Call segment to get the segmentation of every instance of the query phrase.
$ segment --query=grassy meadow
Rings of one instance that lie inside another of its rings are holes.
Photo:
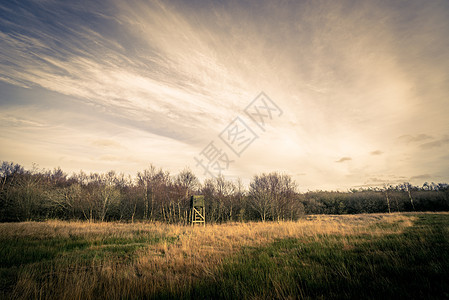
[[[6,299],[137,299],[146,298],[165,299],[204,298],[245,299],[363,299],[394,298],[449,299],[449,213],[416,213],[412,214],[315,215],[292,222],[269,222],[231,223],[192,227],[159,223],[97,223],[56,221],[11,223],[0,223],[0,299]]]

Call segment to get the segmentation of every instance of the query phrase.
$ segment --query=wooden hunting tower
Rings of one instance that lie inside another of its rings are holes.
[[[203,223],[204,227],[205,225],[205,204],[204,197],[203,195],[200,195],[196,196],[191,196],[190,200],[191,214],[191,222],[193,226],[196,223]]]

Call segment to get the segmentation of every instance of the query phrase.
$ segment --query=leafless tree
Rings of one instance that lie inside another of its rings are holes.
[[[249,195],[251,200],[250,203],[254,210],[259,214],[262,221],[264,221],[269,217],[275,220],[279,220],[293,217],[290,210],[295,209],[296,199],[295,200],[296,191],[296,184],[289,175],[272,172],[272,173],[255,176],[250,184]]]
[[[250,203],[252,207],[259,215],[261,220],[265,222],[269,216],[269,213],[272,205],[272,201],[270,190],[270,178],[266,173],[261,175],[256,175],[254,176],[249,188],[249,195],[251,200]]]
[[[191,195],[195,194],[200,188],[200,183],[196,175],[188,168],[186,168],[178,174],[174,179],[173,189],[172,195],[175,196],[170,199],[171,200],[172,208],[170,208],[170,212],[174,221],[187,223],[188,219],[189,201]]]

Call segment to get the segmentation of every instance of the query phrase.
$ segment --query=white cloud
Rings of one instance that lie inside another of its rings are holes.
[[[434,1],[428,5],[415,0],[410,7],[398,8],[392,3],[365,1],[350,5],[346,2],[293,2],[280,5],[260,1],[248,2],[246,8],[240,3],[202,4],[136,0],[131,2],[111,1],[103,4],[37,3],[17,9],[4,3],[0,8],[8,11],[8,17],[0,22],[0,80],[16,87],[17,95],[9,94],[14,100],[24,87],[36,92],[36,96],[23,99],[20,106],[1,98],[2,143],[22,148],[16,152],[2,148],[2,157],[20,162],[34,158],[52,164],[52,157],[63,157],[62,162],[85,169],[102,169],[111,167],[132,172],[147,161],[172,169],[193,165],[193,157],[224,129],[260,91],[266,92],[285,112],[231,167],[228,174],[250,178],[254,173],[280,169],[296,176],[309,187],[337,189],[365,183],[381,174],[410,177],[414,174],[433,174],[449,180],[449,175],[438,161],[443,155],[449,124],[446,119],[449,109],[447,105],[449,69],[448,52],[449,9],[444,2]],[[79,100],[68,100],[67,106],[57,104],[58,95],[49,100],[42,89]]]

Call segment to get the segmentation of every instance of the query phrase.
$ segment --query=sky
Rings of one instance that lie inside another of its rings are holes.
[[[104,172],[111,170],[133,175],[152,164],[175,174],[188,167],[202,180],[221,174],[232,181],[239,177],[247,184],[254,175],[276,171],[292,176],[300,190],[341,190],[407,182],[418,185],[428,182],[449,182],[449,1],[258,1],[177,1],[105,0],[99,1],[7,0],[0,3],[0,160],[18,163],[28,168],[35,164],[46,169],[60,167],[67,172]]]

